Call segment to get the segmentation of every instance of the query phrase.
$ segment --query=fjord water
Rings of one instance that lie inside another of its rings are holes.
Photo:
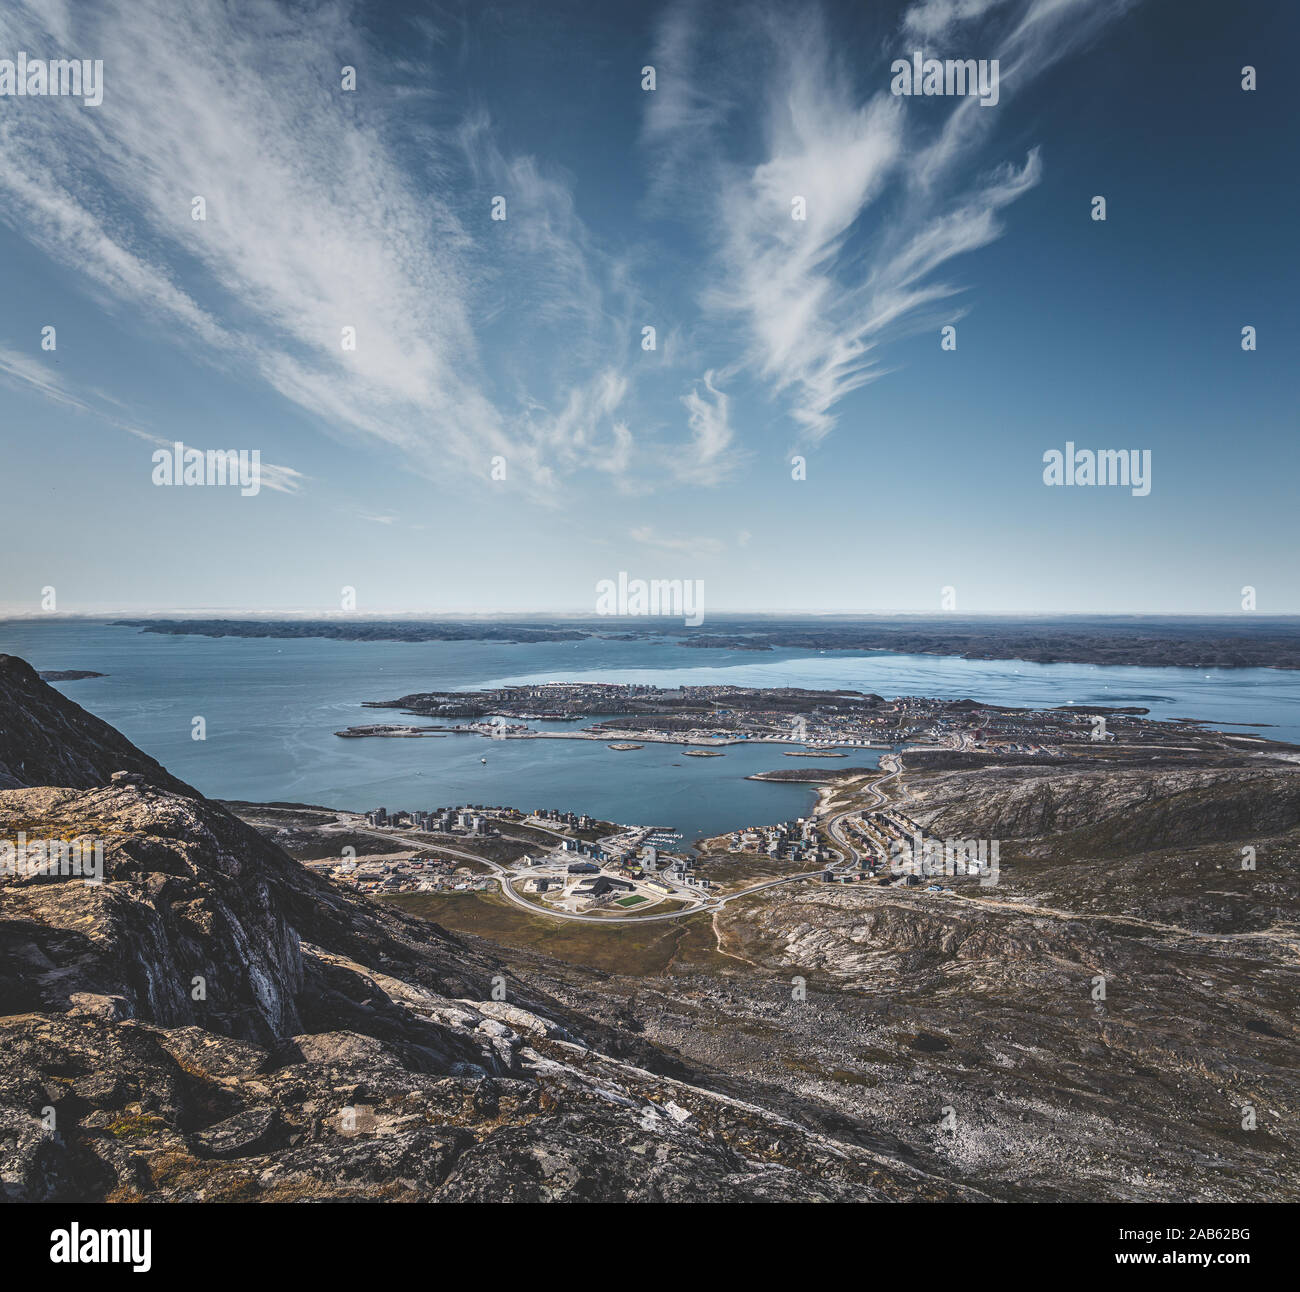
[[[492,741],[464,735],[427,739],[340,739],[333,732],[365,722],[402,721],[400,711],[363,709],[361,703],[427,690],[467,690],[519,681],[587,681],[835,688],[1035,706],[1075,704],[1142,705],[1157,719],[1198,718],[1220,727],[1264,723],[1257,734],[1300,744],[1300,673],[1277,670],[1198,670],[970,660],[930,655],[731,651],[680,647],[672,639],[628,642],[597,639],[522,645],[487,642],[341,642],[316,639],[218,638],[156,634],[84,620],[32,619],[0,622],[0,651],[22,656],[39,669],[88,669],[110,676],[57,684],[59,690],[110,724],[180,777],[214,798],[308,802],[349,809],[424,807],[466,802],[579,810],[614,821],[672,826],[688,840],[750,823],[769,822],[804,814],[815,800],[809,786],[746,781],[752,772],[822,765],[783,757],[783,745],[727,746],[721,758],[685,758],[681,746],[651,744],[638,751],[614,752],[601,741]],[[876,752],[850,751],[825,767],[875,766]],[[206,722],[206,740],[191,739],[195,716]],[[575,730],[583,722],[535,725]]]

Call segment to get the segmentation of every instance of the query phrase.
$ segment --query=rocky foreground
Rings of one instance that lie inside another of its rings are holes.
[[[555,998],[512,970],[494,949],[348,894],[317,878],[251,828],[170,775],[110,728],[46,686],[24,661],[0,655],[0,795],[0,840],[98,838],[103,846],[103,883],[87,884],[80,877],[10,874],[0,878],[0,1197],[23,1201],[148,1200],[176,1201],[345,1199],[516,1201],[942,1200],[979,1197],[934,1156],[873,1143],[864,1125],[839,1118],[848,1134],[828,1131],[818,1107],[783,1098],[779,1111],[727,1090],[725,1079]]]

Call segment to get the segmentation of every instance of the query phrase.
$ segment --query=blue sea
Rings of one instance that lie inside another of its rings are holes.
[[[567,642],[519,645],[490,642],[371,642],[171,636],[91,621],[49,619],[0,621],[0,652],[18,654],[39,669],[88,669],[109,676],[57,684],[60,691],[112,725],[178,776],[213,798],[314,803],[346,809],[433,807],[467,802],[576,810],[619,822],[672,827],[688,841],[741,826],[805,815],[816,799],[810,786],[746,781],[753,772],[820,765],[782,757],[782,745],[728,746],[720,758],[683,758],[681,746],[655,745],[620,753],[594,741],[491,741],[466,736],[413,740],[347,740],[332,733],[359,723],[401,720],[399,711],[364,710],[360,704],[426,690],[471,689],[527,681],[586,681],[848,688],[885,695],[925,695],[1029,706],[1075,704],[1144,705],[1156,719],[1197,718],[1231,731],[1255,723],[1263,736],[1300,743],[1300,673],[1275,670],[1199,670],[969,660],[931,655],[791,651],[751,652],[680,647],[672,640]],[[850,751],[827,767],[875,766],[876,752]],[[206,721],[206,740],[192,740],[192,718]]]

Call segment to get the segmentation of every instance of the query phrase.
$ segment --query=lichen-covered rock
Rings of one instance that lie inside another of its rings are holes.
[[[270,1148],[280,1123],[277,1110],[272,1106],[261,1105],[247,1109],[194,1134],[191,1139],[191,1145],[197,1156],[227,1159],[249,1156],[256,1152]]]

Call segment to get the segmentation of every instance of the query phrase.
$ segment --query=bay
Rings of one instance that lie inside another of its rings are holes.
[[[642,750],[615,752],[602,741],[492,741],[466,736],[414,740],[342,739],[332,733],[350,725],[398,718],[398,711],[364,710],[361,703],[426,690],[471,689],[522,681],[604,681],[678,685],[794,686],[985,700],[1008,705],[1141,704],[1157,718],[1200,718],[1220,727],[1263,722],[1262,735],[1300,742],[1300,674],[1275,670],[1197,670],[969,660],[923,655],[700,650],[665,640],[603,640],[516,645],[494,642],[342,642],[317,639],[217,638],[155,634],[98,621],[49,618],[0,621],[0,651],[20,655],[39,669],[91,669],[110,676],[57,684],[59,690],[115,727],[174,773],[214,798],[316,803],[341,808],[425,808],[469,802],[584,811],[607,820],[672,827],[687,839],[806,814],[816,799],[809,786],[747,781],[753,772],[809,765],[782,757],[782,745],[728,746],[722,758],[684,758],[681,746],[647,744]],[[827,767],[875,766],[875,752],[851,751]],[[192,740],[192,719],[202,716],[207,739]]]

